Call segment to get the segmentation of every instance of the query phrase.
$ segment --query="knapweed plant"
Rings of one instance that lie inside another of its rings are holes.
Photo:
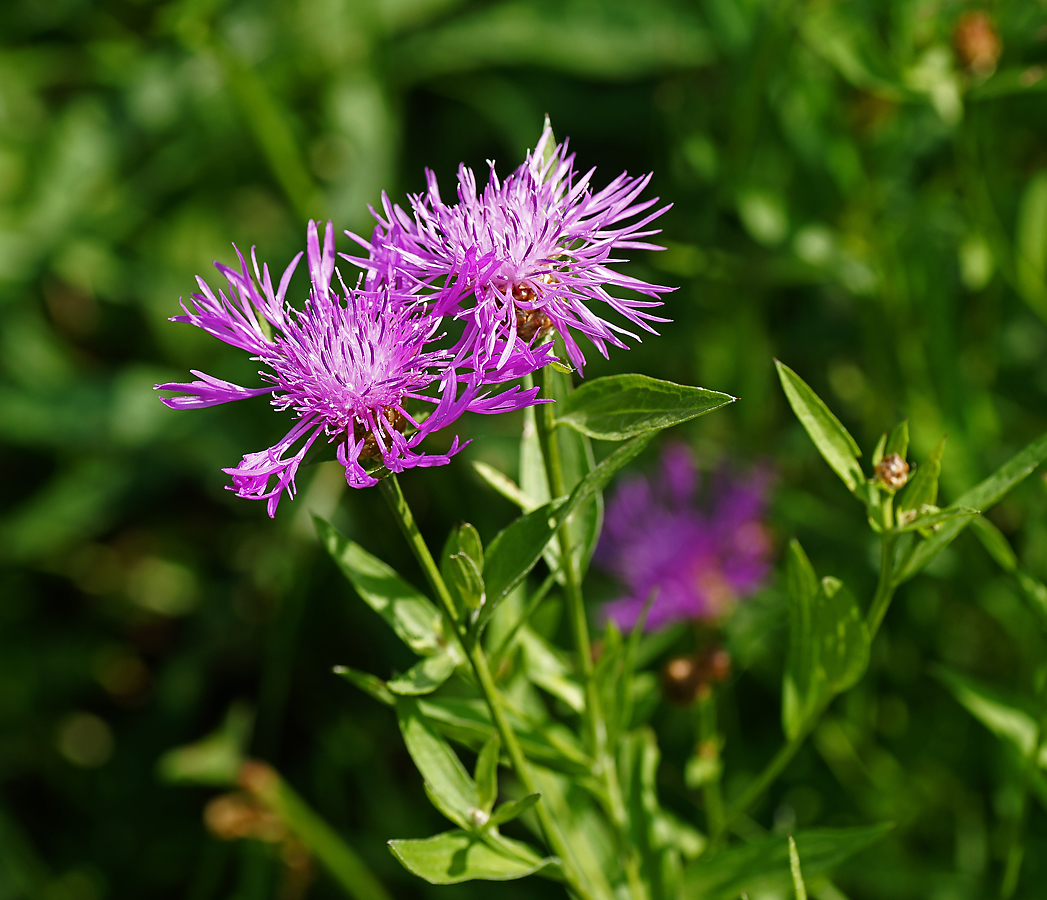
[[[717,685],[730,676],[730,661],[714,638],[666,664],[661,682],[648,670],[666,643],[659,637],[672,622],[696,622],[700,636],[714,633],[735,602],[768,580],[772,547],[762,520],[769,473],[715,476],[699,509],[696,468],[686,448],[668,444],[659,477],[624,482],[604,512],[602,491],[660,432],[731,404],[730,395],[635,374],[582,379],[589,344],[605,356],[671,321],[666,288],[622,273],[623,251],[660,249],[649,242],[663,208],[644,194],[650,177],[620,176],[599,189],[547,127],[533,153],[503,181],[492,168],[485,188],[462,166],[453,203],[445,202],[431,172],[427,191],[400,207],[384,196],[371,237],[350,235],[358,249],[338,266],[334,227],[309,224],[305,256],[310,290],[299,306],[288,293],[300,253],[275,283],[268,267],[239,254],[239,269],[216,264],[228,285],[216,291],[203,281],[174,321],[196,325],[262,363],[261,383],[248,388],[195,371],[196,381],[158,385],[168,405],[183,410],[267,395],[289,424],[285,436],[226,470],[237,496],[265,500],[270,517],[295,493],[298,471],[325,447],[332,448],[351,488],[380,490],[428,581],[424,592],[324,521],[316,521],[321,540],[356,592],[418,657],[417,664],[388,681],[346,665],[336,671],[394,713],[428,796],[453,827],[425,839],[391,839],[389,848],[407,869],[433,884],[542,876],[581,900],[737,898],[747,892],[826,886],[831,867],[888,832],[890,822],[769,836],[749,814],[810,734],[831,702],[863,677],[874,639],[898,586],[921,570],[972,521],[992,540],[981,514],[1047,456],[1047,438],[1040,439],[950,506],[937,505],[942,446],[912,468],[905,421],[880,440],[864,469],[856,442],[803,380],[781,362],[777,369],[788,401],[822,456],[865,510],[880,547],[879,585],[865,603],[829,574],[820,579],[796,540],[785,551],[788,646],[782,682],[783,744],[759,773],[728,795],[721,786],[731,753],[717,724]],[[238,786],[207,813],[216,834],[296,842],[320,859],[353,897],[371,900],[388,894],[355,855],[266,764],[239,758],[245,719],[236,713],[223,732],[166,760],[168,775]],[[397,479],[406,470],[449,464],[463,445],[456,436],[432,449],[430,438],[467,413],[494,415],[524,410],[518,482],[485,464],[475,466],[485,482],[520,508],[520,515],[493,536],[462,522],[435,551],[423,539]],[[694,709],[695,751],[685,770],[696,814],[686,817],[659,797],[657,736],[646,722],[660,691]],[[555,647],[531,622],[553,593],[563,599],[572,647]],[[622,595],[601,609],[587,607],[582,588],[591,559],[621,583]]]

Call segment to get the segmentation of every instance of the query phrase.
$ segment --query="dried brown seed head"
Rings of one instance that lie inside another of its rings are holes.
[[[891,491],[896,491],[905,485],[908,478],[910,466],[898,453],[893,453],[884,457],[877,465],[875,469],[875,476],[878,481]]]

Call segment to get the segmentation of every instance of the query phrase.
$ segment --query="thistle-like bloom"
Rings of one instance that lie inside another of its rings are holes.
[[[453,366],[453,352],[439,347],[441,321],[429,305],[387,289],[357,290],[331,287],[335,268],[334,231],[328,222],[322,249],[315,223],[309,222],[307,256],[311,289],[302,311],[285,303],[285,294],[302,253],[293,258],[275,291],[267,265],[260,271],[252,251],[253,275],[239,249],[240,271],[215,263],[228,282],[229,290],[215,292],[199,277],[200,291],[173,321],[193,324],[222,341],[245,350],[266,367],[260,374],[269,385],[250,389],[193,370],[199,381],[157,385],[158,389],[180,392],[180,396],[160,398],[175,410],[205,407],[270,393],[274,408],[292,411],[296,421],[286,435],[268,450],[248,453],[236,468],[225,469],[239,497],[267,500],[268,515],[273,516],[283,492],[294,495],[296,473],[310,447],[320,438],[337,443],[336,454],[350,485],[362,489],[378,482],[363,464],[380,461],[391,471],[446,464],[462,445],[456,436],[446,454],[428,454],[416,449],[427,435],[450,424],[464,412],[493,413],[511,411],[535,402],[536,389],[523,391],[515,387],[492,396],[486,386],[530,372],[517,354],[509,354],[503,367],[483,371]],[[408,410],[408,400],[433,407],[426,417]],[[452,290],[455,274],[447,282]]]
[[[665,449],[658,478],[652,482],[641,476],[624,481],[608,505],[603,532],[595,556],[596,564],[625,584],[627,595],[605,606],[605,613],[625,630],[633,626],[652,591],[655,595],[645,628],[654,629],[676,621],[719,618],[738,600],[757,589],[769,570],[771,545],[763,522],[768,476],[759,472],[743,480],[720,474],[700,501],[698,473],[689,450],[680,444]]]
[[[482,365],[499,353],[498,367],[515,351],[524,353],[553,328],[562,336],[572,364],[580,370],[586,361],[574,333],[587,337],[606,358],[608,345],[625,348],[624,337],[637,337],[606,317],[612,310],[636,327],[656,334],[651,323],[668,321],[649,312],[662,303],[655,298],[673,288],[651,284],[615,271],[611,266],[624,261],[614,255],[625,249],[664,249],[643,239],[659,232],[647,226],[670,207],[653,208],[659,198],[639,199],[652,176],[630,177],[624,173],[598,192],[589,185],[595,169],[579,176],[565,142],[556,146],[548,124],[537,146],[518,169],[502,182],[491,166],[488,186],[479,194],[474,173],[462,164],[458,172],[457,205],[444,203],[433,172],[426,170],[428,192],[409,197],[413,216],[383,196],[382,213],[372,210],[378,222],[370,241],[350,233],[368,252],[368,258],[345,257],[366,270],[368,287],[385,285],[422,294],[437,292],[454,271],[468,278],[473,296],[470,304],[455,314],[466,321],[465,331],[456,348],[459,360],[474,353]],[[629,290],[642,296],[624,299],[612,296],[607,288]]]

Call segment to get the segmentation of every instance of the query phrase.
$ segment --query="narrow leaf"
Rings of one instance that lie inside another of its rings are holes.
[[[791,407],[822,456],[852,492],[857,494],[865,483],[865,477],[856,460],[862,452],[853,438],[820,398],[793,370],[776,360],[776,365],[783,389]]]
[[[379,702],[389,706],[394,706],[396,701],[395,697],[388,689],[385,683],[375,675],[345,666],[335,666],[332,671],[337,675],[343,678]]]
[[[488,825],[500,825],[517,818],[538,803],[541,797],[541,792],[535,792],[517,800],[507,802],[500,805],[492,815]]]
[[[489,607],[493,608],[535,565],[559,526],[570,513],[592,494],[603,489],[615,474],[639,454],[653,436],[648,434],[633,438],[600,463],[597,467],[580,481],[566,501],[555,500],[517,519],[498,534],[488,547],[485,554],[485,577]]]
[[[737,399],[729,395],[700,388],[680,385],[637,374],[605,376],[585,382],[557,406],[556,424],[568,426],[593,439],[619,441],[677,425],[727,405]]]
[[[1018,567],[1018,562],[1016,556],[1007,539],[999,529],[986,517],[979,515],[972,519],[971,524],[972,531],[996,562],[1007,572],[1014,573]]]
[[[493,467],[481,461],[473,461],[472,465],[476,472],[485,482],[505,498],[519,506],[525,513],[533,507],[528,497],[514,481]]]
[[[439,811],[461,827],[471,831],[477,826],[472,814],[481,806],[476,785],[447,741],[433,730],[422,718],[416,701],[401,697],[397,703],[397,713],[401,730],[407,749],[424,780],[431,799]]]
[[[503,851],[464,831],[454,830],[424,840],[395,840],[388,843],[393,854],[405,868],[432,884],[453,884],[471,880],[507,881],[522,878],[535,873],[554,862],[552,858],[542,858],[524,845],[517,842],[512,843],[527,850],[516,856]]]
[[[898,510],[918,510],[925,506],[933,506],[937,503],[938,485],[941,469],[941,463],[945,442],[943,437],[899,494],[896,506]]]
[[[477,610],[484,604],[486,597],[484,582],[483,578],[477,565],[470,556],[463,552],[452,554],[449,563],[450,575],[459,598],[470,609]]]
[[[799,855],[795,841],[791,834],[788,839],[790,867],[796,900],[807,900],[807,893],[801,871]]]
[[[883,455],[898,454],[904,461],[907,457],[909,442],[909,435],[908,420],[903,420],[892,430],[887,440]]]
[[[969,520],[979,515],[979,511],[963,507],[950,507],[942,510],[932,506],[916,510],[906,510],[901,512],[912,513],[916,515],[900,515],[897,530],[900,533],[917,530],[938,528],[942,523],[960,517],[964,517]]]
[[[1012,488],[1030,474],[1047,456],[1047,434],[1030,444],[986,479],[959,497],[952,507],[964,507],[986,511]],[[931,537],[916,545],[913,551],[902,563],[896,576],[896,581],[900,583],[910,578],[922,569],[955,539],[973,517],[961,516],[941,525],[939,530]]]
[[[485,812],[490,813],[497,798],[498,791],[497,784],[497,771],[501,746],[500,736],[495,731],[484,746],[478,756],[475,772],[475,780],[477,787],[480,808]]]
[[[937,665],[932,672],[953,694],[961,705],[995,735],[1013,744],[1024,758],[1028,758],[1037,744],[1039,730],[1036,720],[1031,713],[1021,708],[1017,701],[1008,698],[996,690],[958,673]]]
[[[445,642],[440,615],[434,604],[404,580],[390,567],[341,534],[325,521],[318,517],[314,519],[322,543],[363,600],[383,618],[409,647],[420,655],[431,655],[440,652]]]
[[[387,682],[384,687],[393,694],[406,696],[430,694],[447,681],[453,673],[459,661],[455,652],[446,652],[425,658],[412,667],[405,673]]]
[[[817,699],[813,681],[816,663],[815,655],[813,618],[819,587],[816,574],[799,542],[794,539],[790,541],[786,569],[786,579],[789,608],[789,645],[783,681],[782,716],[783,731],[790,740],[799,734]]]

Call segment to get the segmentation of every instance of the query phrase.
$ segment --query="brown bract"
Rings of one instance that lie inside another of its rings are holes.
[[[877,465],[875,469],[875,478],[891,491],[896,491],[903,487],[908,479],[909,469],[908,463],[897,453],[893,453],[884,457]]]

